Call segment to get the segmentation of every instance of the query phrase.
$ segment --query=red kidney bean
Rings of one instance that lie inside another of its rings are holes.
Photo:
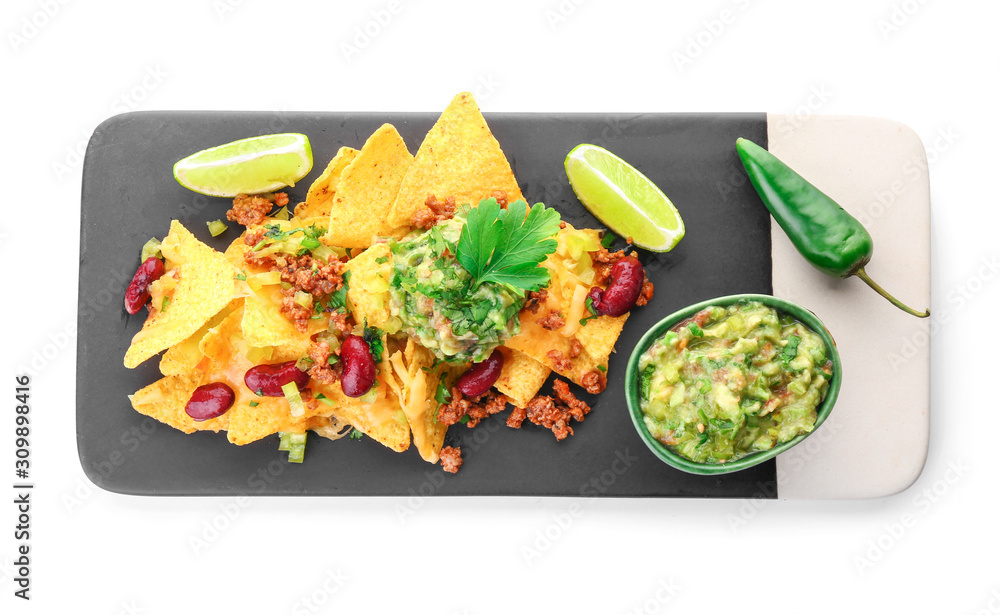
[[[644,272],[641,263],[634,256],[627,256],[614,264],[610,272],[611,282],[607,290],[602,290],[598,287],[593,287],[588,295],[591,299],[594,309],[600,314],[615,317],[623,315],[634,306],[640,294],[644,278]]]
[[[235,399],[235,394],[229,386],[221,382],[217,382],[201,386],[196,389],[185,407],[185,412],[194,420],[198,422],[216,418],[226,413],[233,404]]]
[[[460,377],[455,386],[465,397],[477,397],[487,392],[499,377],[504,363],[504,358],[499,349],[495,349],[487,359],[475,364]]]
[[[373,384],[376,374],[376,367],[368,344],[362,337],[348,334],[341,346],[340,357],[343,367],[341,378],[341,385],[344,392],[347,396],[356,398],[366,394]]]
[[[164,272],[164,262],[155,257],[149,257],[138,268],[125,292],[125,309],[130,314],[135,314],[150,300],[149,285],[162,276]]]
[[[244,380],[247,387],[252,391],[268,397],[278,397],[283,396],[282,386],[294,381],[300,390],[308,384],[309,374],[296,367],[296,361],[290,361],[281,364],[259,365],[250,369],[245,373]]]

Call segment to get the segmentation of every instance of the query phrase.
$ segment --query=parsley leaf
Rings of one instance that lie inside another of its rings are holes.
[[[486,281],[505,284],[524,290],[537,290],[549,282],[549,270],[539,266],[547,256],[555,251],[558,245],[553,236],[558,232],[560,219],[559,213],[538,203],[529,210],[525,201],[519,200],[509,205],[508,209],[502,209],[493,198],[481,201],[478,207],[469,211],[466,223],[462,230],[456,252],[457,261],[473,276],[472,290]]]

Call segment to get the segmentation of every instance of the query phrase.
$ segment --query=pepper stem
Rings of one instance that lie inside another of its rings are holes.
[[[898,300],[883,289],[867,275],[863,267],[860,267],[852,274],[857,276],[880,295],[885,298],[897,307],[914,316],[921,318],[925,318],[930,316],[929,309],[921,313],[907,306]]]

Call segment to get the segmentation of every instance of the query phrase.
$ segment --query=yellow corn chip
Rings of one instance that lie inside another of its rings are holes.
[[[337,184],[343,171],[354,159],[358,155],[358,150],[348,147],[341,147],[324,171],[313,183],[308,190],[306,201],[295,207],[294,216],[301,219],[314,218],[329,218],[330,210]]]
[[[167,308],[163,310],[163,299],[153,302],[153,309],[140,332],[135,335],[124,359],[125,366],[132,369],[157,353],[191,336],[232,300],[236,296],[235,271],[225,256],[200,242],[175,219],[169,233],[160,246],[167,262],[167,270],[162,277],[174,280],[176,286],[162,297],[170,299]]]
[[[277,285],[263,287],[245,299],[242,327],[243,335],[248,345],[259,348],[271,346],[285,348],[297,355],[304,356],[308,350],[311,335],[327,329],[327,321],[324,317],[308,321],[306,331],[299,331],[293,323],[280,312],[280,308],[282,296]]]
[[[135,411],[160,421],[185,433],[192,433],[196,431],[212,431],[216,432],[228,429],[230,416],[228,412],[217,418],[199,422],[192,419],[185,411],[185,407],[195,389],[205,383],[203,374],[197,371],[189,374],[165,377],[138,391],[129,398]]]
[[[233,301],[225,308],[213,317],[194,334],[185,340],[168,348],[161,359],[159,366],[161,373],[166,376],[187,374],[195,369],[204,356],[199,348],[200,343],[210,329],[217,326],[233,311],[242,305],[243,299],[241,298]]]
[[[345,271],[351,271],[347,295],[351,311],[357,324],[367,322],[369,326],[383,329],[390,317],[389,296],[389,283],[392,273],[391,251],[387,243],[377,243],[346,263]],[[379,263],[379,258],[385,262]]]
[[[354,426],[354,428],[394,451],[401,452],[407,450],[410,444],[410,429],[396,397],[381,375],[387,373],[384,364],[379,379],[379,392],[375,402],[365,403],[356,398],[352,398],[345,395],[339,383],[328,385],[314,381],[310,384],[315,394],[321,393],[333,403],[330,407],[333,415],[340,421]]]
[[[286,431],[300,433],[306,431],[314,421],[318,424],[322,423],[316,415],[306,414],[300,417],[293,417],[287,401],[282,397],[260,397],[250,394],[253,399],[238,399],[227,415],[231,415],[228,431],[228,438],[231,443],[242,446],[279,432]],[[250,401],[257,401],[257,406],[250,406]]]
[[[433,194],[442,199],[453,195],[459,205],[467,203],[474,205],[497,189],[505,191],[509,202],[523,198],[510,166],[499,144],[490,131],[472,95],[466,91],[455,97],[425,137],[395,199],[389,218],[390,227],[409,227],[413,214],[424,205],[428,195]]]
[[[535,397],[548,377],[551,371],[548,367],[524,353],[507,347],[500,347],[504,357],[504,363],[501,373],[494,386],[499,391],[508,397],[515,406],[525,408],[530,400]]]
[[[401,183],[413,159],[400,135],[392,125],[384,124],[369,138],[355,158],[341,173],[331,205],[328,231],[326,236],[333,245],[348,248],[366,248],[371,245],[373,236],[390,234],[394,227],[386,223]]]
[[[605,361],[614,350],[615,344],[622,331],[629,314],[627,313],[619,317],[603,316],[590,320],[576,332],[575,337],[590,355],[596,357],[604,357]]]
[[[204,370],[181,376],[168,376],[132,396],[132,404],[137,411],[188,433],[199,430],[228,430],[228,441],[238,445],[244,445],[280,431],[304,431],[323,422],[311,420],[322,416],[327,407],[315,400],[305,405],[305,414],[297,417],[292,416],[288,401],[281,397],[260,397],[245,387],[244,374],[255,365],[241,352],[247,347],[239,331],[244,314],[237,308],[206,333],[200,344],[200,349],[207,359],[202,364]],[[233,390],[235,397],[232,407],[221,417],[198,423],[192,420],[183,410],[197,386],[221,381]]]
[[[572,359],[572,337],[566,337],[555,331],[548,330],[538,325],[533,321],[522,316],[521,325],[521,333],[505,342],[506,347],[522,352],[547,367],[578,384],[582,384],[583,377],[588,373],[603,368],[602,373],[606,373],[608,362],[608,356],[596,357],[590,354],[581,344],[579,355]]]

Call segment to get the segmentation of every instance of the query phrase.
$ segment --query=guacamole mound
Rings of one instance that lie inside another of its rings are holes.
[[[725,308],[713,306],[678,324],[650,346],[639,361],[641,409],[649,432],[679,455],[699,463],[726,463],[756,452],[765,451],[814,429],[816,410],[826,394],[832,374],[832,362],[828,359],[822,338],[798,321],[756,301],[743,301]]]
[[[389,291],[391,315],[400,319],[402,331],[433,352],[441,360],[452,362],[484,361],[495,348],[520,331],[518,313],[524,302],[523,292],[508,285],[486,282],[471,291],[472,275],[456,261],[457,244],[466,218],[463,211],[453,218],[442,222],[426,231],[411,234],[399,241],[390,242],[394,269]]]

